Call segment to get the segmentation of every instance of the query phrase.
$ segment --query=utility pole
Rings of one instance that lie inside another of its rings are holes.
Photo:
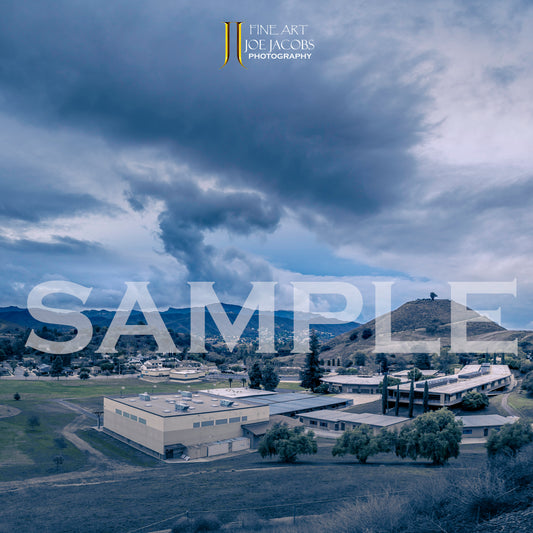
[[[98,419],[97,424],[97,429],[100,429],[101,425],[101,416],[103,415],[103,411],[99,410],[95,411],[94,412]]]

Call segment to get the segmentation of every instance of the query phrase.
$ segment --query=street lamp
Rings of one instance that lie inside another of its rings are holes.
[[[123,397],[124,389],[125,391],[125,386],[121,386],[120,398],[121,397]]]

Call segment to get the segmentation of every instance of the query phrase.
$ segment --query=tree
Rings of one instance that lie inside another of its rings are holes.
[[[395,416],[399,416],[400,400],[400,392],[399,383],[397,384],[396,393],[395,412]]]
[[[262,375],[260,363],[257,361],[255,361],[252,366],[248,374],[250,384],[250,388],[255,389],[260,389],[261,387]]]
[[[364,464],[369,457],[377,454],[382,451],[389,451],[390,449],[386,449],[386,440],[374,435],[373,430],[367,425],[363,424],[350,431],[345,431],[337,440],[335,445],[332,450],[332,456],[343,456],[347,454],[355,455],[359,462]]]
[[[323,370],[320,366],[319,357],[320,348],[318,338],[316,332],[312,331],[310,339],[310,351],[306,357],[306,362],[304,370],[300,373],[301,385],[303,388],[310,389],[314,392],[321,384],[320,379],[323,374]]]
[[[409,395],[409,409],[408,414],[409,418],[413,418],[414,400],[414,381],[415,380],[411,379]]]
[[[63,371],[63,362],[62,357],[58,356],[53,360],[50,371],[51,376],[56,376],[59,380],[59,377]]]
[[[424,377],[422,372],[417,368],[415,367],[409,371],[407,375],[408,379],[416,381],[416,382],[421,380]]]
[[[425,413],[429,411],[429,390],[428,383],[426,380],[424,384],[423,401],[423,412]]]
[[[449,351],[449,348],[443,347],[441,350],[440,354],[437,358],[436,365],[439,370],[444,373],[448,374],[451,366],[457,362],[457,355]]]
[[[329,384],[327,383],[322,382],[315,390],[314,392],[318,394],[329,394]]]
[[[468,411],[472,411],[479,410],[486,408],[489,404],[489,400],[486,394],[474,391],[469,391],[463,396],[462,403],[462,408]]]
[[[386,373],[385,372],[384,377],[382,384],[382,414],[386,414],[387,410],[388,398],[388,374]]]
[[[33,430],[40,426],[40,420],[38,416],[36,415],[32,415],[27,418],[27,423],[31,430],[32,429]]]
[[[280,381],[279,377],[272,364],[271,363],[267,363],[262,370],[262,384],[265,390],[270,391],[274,391],[278,385]]]
[[[486,445],[489,458],[493,458],[499,455],[511,457],[515,457],[521,448],[533,441],[533,431],[530,422],[523,420],[519,420],[512,424],[506,424],[501,428],[499,432],[492,432],[488,439]]]
[[[522,382],[521,388],[526,391],[530,394],[533,394],[533,372],[529,372],[524,378]]]
[[[82,369],[79,374],[79,379],[84,380],[85,380],[89,379],[90,375],[88,370],[86,369]]]
[[[434,301],[434,299],[438,297],[438,296],[435,292],[431,292],[430,295],[431,300]]]
[[[373,334],[372,330],[369,328],[365,328],[362,333],[362,338],[365,339],[365,340],[371,338]]]
[[[437,411],[424,413],[416,418],[411,426],[404,426],[399,433],[396,442],[395,450],[397,455],[403,458],[408,457],[415,459],[419,456],[432,460],[433,464],[438,465],[445,464],[450,458],[459,456],[459,448],[462,437],[462,423],[456,420],[454,414],[445,407]]]
[[[285,424],[275,424],[265,435],[259,446],[259,452],[262,458],[269,457],[278,456],[282,462],[292,463],[296,461],[298,455],[309,455],[317,453],[317,443],[313,432],[311,431],[306,434],[303,427],[290,428]]]
[[[21,398],[20,394],[17,392],[16,392],[13,397],[15,401],[19,401]]]
[[[388,360],[386,354],[382,353],[377,353],[375,359],[376,364],[380,366],[380,370],[382,373],[386,373],[388,369]]]
[[[366,354],[363,352],[357,352],[355,356],[355,364],[358,366],[365,366],[366,360]]]
[[[427,370],[431,368],[431,363],[430,358],[428,353],[417,353],[415,356],[414,363],[416,368],[424,370]]]

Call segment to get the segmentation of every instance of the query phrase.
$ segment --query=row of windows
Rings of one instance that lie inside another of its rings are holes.
[[[129,413],[125,411],[121,411],[118,407],[115,411],[116,414],[121,415],[126,418],[130,418],[132,420],[146,425],[146,421],[145,419]]]
[[[247,421],[247,416],[243,416],[241,417],[232,417],[228,419],[218,419],[214,421],[210,420],[199,422],[193,422],[193,428],[206,427],[208,426],[219,425],[230,423],[244,422]]]

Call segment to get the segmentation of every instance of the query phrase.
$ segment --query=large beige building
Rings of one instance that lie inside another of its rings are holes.
[[[178,394],[153,396],[146,393],[134,397],[118,398],[104,397],[104,431],[125,442],[143,451],[159,458],[166,459],[183,456],[192,458],[216,455],[240,450],[249,447],[249,440],[243,437],[242,424],[269,421],[269,405],[255,405],[240,399],[236,401],[220,398],[204,393],[194,393],[184,391]]]

